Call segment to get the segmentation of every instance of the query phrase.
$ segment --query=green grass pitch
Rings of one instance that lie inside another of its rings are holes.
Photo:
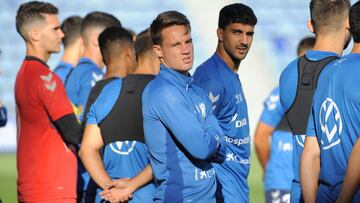
[[[17,203],[16,194],[16,179],[17,175],[16,166],[16,157],[15,153],[0,153],[0,198],[3,203]],[[252,152],[251,165],[250,173],[249,177],[250,197],[250,203],[260,203],[264,202],[264,196],[262,180],[262,174],[261,167],[257,159],[255,152]]]

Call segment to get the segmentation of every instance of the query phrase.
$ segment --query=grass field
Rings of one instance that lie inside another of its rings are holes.
[[[14,153],[0,153],[0,197],[3,203],[13,203],[17,202],[16,195],[16,178],[17,174],[16,169],[16,157]],[[252,152],[251,167],[249,178],[250,196],[250,203],[260,203],[264,202],[264,197],[262,180],[262,176],[261,167],[256,157],[255,152]]]

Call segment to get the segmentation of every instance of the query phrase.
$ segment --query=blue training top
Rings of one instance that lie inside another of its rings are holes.
[[[118,132],[118,135],[110,135],[113,137],[117,137],[116,141],[109,143],[105,143],[104,136],[106,136],[102,134],[105,146],[103,152],[103,161],[105,169],[108,174],[112,179],[131,178],[135,176],[143,170],[149,163],[147,148],[145,144],[135,140],[128,140],[122,132]],[[113,111],[116,103],[119,99],[123,80],[119,78],[110,82],[105,86],[96,100],[91,106],[88,114],[87,115],[87,125],[91,124],[100,125],[105,118]],[[155,188],[155,186],[152,182],[135,191],[132,198],[129,202],[135,203],[152,202]],[[102,202],[99,193],[102,189],[98,188],[96,198],[96,202]]]
[[[277,130],[276,129],[284,117],[285,113],[280,103],[279,94],[279,89],[277,86],[271,93],[264,103],[264,109],[261,116],[260,121],[261,122],[275,128],[275,130],[272,134],[271,141],[271,145],[270,158],[266,166],[264,182],[265,182],[265,191],[274,190],[290,190],[292,182],[293,176],[292,162],[293,140],[291,131]]]
[[[73,68],[74,68],[72,64],[62,61],[61,60],[54,70],[54,73],[55,71],[56,75],[58,75],[61,80],[64,85],[65,83],[66,78],[72,69]]]
[[[360,128],[360,92],[357,90],[360,85],[360,54],[350,54],[345,56],[336,62],[328,66],[323,72],[319,78],[317,89],[313,99],[312,107],[312,111],[309,119],[307,131],[307,136],[316,136],[320,149],[320,158],[321,166],[319,178],[320,182],[330,187],[334,187],[343,182],[351,151],[353,146],[359,138]],[[341,190],[333,191],[329,195],[334,196],[335,201]],[[360,189],[356,196],[355,202],[360,202]]]
[[[226,161],[221,164],[214,164],[219,182],[220,186],[216,196],[219,201],[232,202],[249,202],[249,189],[247,179],[250,167],[250,148],[251,138],[249,134],[249,123],[247,105],[238,74],[232,71],[223,60],[215,53],[212,57],[199,66],[194,74],[194,78],[196,82],[206,93],[210,99],[214,110],[214,114],[219,121],[221,127],[225,135],[225,140],[228,144],[226,155]]]
[[[226,146],[224,142],[222,142],[223,134],[214,115],[213,114],[211,104],[206,94],[197,86],[193,83],[193,79],[161,64],[160,73],[148,85],[145,89],[142,97],[144,124],[145,140],[149,150],[151,163],[157,187],[154,199],[155,202],[215,202],[215,195],[216,187],[215,172],[209,160],[219,159],[216,161],[222,161],[225,157],[224,153]]]
[[[295,97],[297,93],[298,73],[298,59],[295,59],[285,68],[281,74],[280,79],[280,99],[281,105],[285,112],[289,110],[295,100]],[[300,161],[302,152],[304,147],[305,135],[293,135],[293,161],[294,181],[300,184]],[[338,56],[337,53],[320,51],[310,50],[305,53],[307,58],[314,61],[320,60],[330,56]],[[320,75],[321,76],[322,72]]]

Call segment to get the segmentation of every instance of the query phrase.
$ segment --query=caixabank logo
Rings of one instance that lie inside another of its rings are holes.
[[[326,98],[322,103],[319,115],[319,122],[321,130],[321,132],[326,136],[321,136],[321,146],[323,150],[327,150],[337,145],[341,142],[341,134],[343,127],[343,125],[340,112],[338,107],[334,101],[330,98]]]

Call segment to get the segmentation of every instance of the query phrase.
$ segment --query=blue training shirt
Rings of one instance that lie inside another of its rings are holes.
[[[102,79],[104,74],[101,70],[91,59],[87,58],[81,58],[77,66],[71,73],[68,79],[66,86],[65,86],[67,94],[73,104],[77,106],[81,106],[85,107],[87,99],[93,86],[95,86],[96,82]]]
[[[72,64],[62,61],[61,60],[54,70],[54,73],[55,71],[56,75],[58,75],[61,80],[64,85],[65,83],[66,78],[72,69],[73,68],[74,68]]]
[[[77,66],[71,73],[68,78],[67,82],[65,86],[67,95],[71,101],[73,105],[78,106],[82,105],[84,109],[91,90],[93,86],[95,86],[96,82],[102,79],[104,74],[100,69],[91,59],[87,58],[81,58]],[[86,191],[89,189],[93,190],[93,186],[91,184],[88,189],[90,177],[79,158],[78,165],[79,176],[78,179],[78,190]],[[82,120],[82,117],[79,118]]]
[[[154,202],[215,202],[216,183],[215,176],[215,171],[210,162],[214,158],[218,161],[224,161],[226,144],[222,142],[223,138],[223,134],[215,117],[213,114],[211,104],[206,94],[197,86],[193,82],[192,77],[184,75],[174,70],[167,67],[162,64],[160,68],[160,73],[148,84],[143,93],[142,99],[144,123],[145,140],[149,151],[151,164],[157,188],[155,193]]]
[[[275,130],[272,135],[271,140],[271,145],[270,158],[267,164],[265,172],[265,191],[274,190],[290,190],[293,177],[292,162],[293,140],[291,131]],[[279,94],[279,89],[277,86],[271,93],[264,103],[264,109],[261,116],[260,121],[261,122],[270,126],[276,129],[284,117],[285,113],[280,103]]]
[[[221,189],[217,193],[217,199],[221,201],[230,202],[249,202],[249,189],[247,179],[250,167],[250,145],[251,139],[249,133],[249,125],[247,105],[238,74],[232,71],[222,59],[215,53],[212,57],[199,66],[194,74],[194,78],[196,82],[206,93],[210,99],[214,110],[214,114],[218,120],[225,135],[225,140],[228,144],[225,163],[219,164],[214,164]]]
[[[329,187],[334,187],[339,184],[342,184],[348,163],[348,160],[353,146],[359,137],[360,129],[360,93],[358,87],[360,87],[360,54],[350,54],[345,56],[336,62],[328,66],[323,72],[319,78],[317,89],[313,99],[312,112],[309,119],[307,131],[307,136],[316,136],[320,149],[320,158],[321,166],[319,178],[321,182],[329,185]],[[331,195],[336,199],[340,192],[340,188],[336,191],[331,191]],[[360,201],[358,190],[357,199],[356,203]]]
[[[285,68],[281,74],[280,79],[280,99],[281,105],[285,112],[289,110],[295,100],[295,97],[297,93],[298,77],[298,59],[295,59]],[[304,147],[305,135],[293,135],[293,161],[294,181],[300,184],[300,161],[302,152]],[[339,56],[335,53],[331,52],[320,51],[310,50],[305,53],[307,58],[314,61],[320,60],[330,56]],[[322,72],[320,75],[321,76]]]
[[[147,148],[145,144],[134,140],[127,140],[123,141],[117,141],[104,145],[103,158],[104,167],[111,179],[132,178],[142,171],[149,163]],[[113,109],[120,95],[122,84],[122,79],[118,78],[110,82],[104,87],[96,101],[93,103],[87,116],[87,125],[92,124],[99,125]],[[133,198],[128,202],[137,203],[135,202],[141,203],[152,202],[155,188],[155,186],[152,182],[140,188],[133,193]],[[99,194],[102,188],[98,188],[96,195],[96,202],[101,202],[101,198]],[[121,136],[121,132],[119,132],[119,137]]]

